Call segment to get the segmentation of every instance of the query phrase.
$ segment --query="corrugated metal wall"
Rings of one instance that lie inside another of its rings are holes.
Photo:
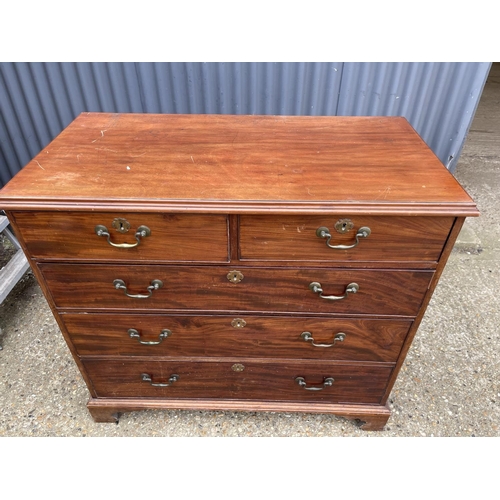
[[[4,184],[82,111],[166,113],[280,114],[286,115],[404,115],[447,167],[454,169],[479,100],[491,63],[0,63],[0,185]]]

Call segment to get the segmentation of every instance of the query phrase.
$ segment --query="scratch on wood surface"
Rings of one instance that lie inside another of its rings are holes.
[[[381,198],[386,199],[391,190],[391,187],[389,186],[383,190],[384,191],[380,190],[379,191],[380,194],[374,199],[377,200]]]
[[[117,152],[119,151],[108,148],[100,147],[102,148],[95,148],[96,150],[101,151],[101,150],[106,151]]]
[[[99,131],[101,132],[101,137],[99,137],[99,138],[92,141],[90,142],[93,143],[97,142],[97,140],[103,137],[104,137],[104,132],[108,131],[107,130],[107,129]]]
[[[191,158],[192,161],[194,165],[195,163],[192,155]]]
[[[134,158],[142,156],[146,154],[146,152],[144,152],[138,155],[129,155]]]
[[[45,170],[40,163],[36,160],[35,161],[42,170]]]

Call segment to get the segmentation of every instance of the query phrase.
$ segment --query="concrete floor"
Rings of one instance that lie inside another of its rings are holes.
[[[421,325],[390,399],[393,413],[384,432],[365,433],[349,421],[329,415],[184,411],[150,411],[125,413],[118,424],[94,424],[85,406],[88,396],[86,387],[71,357],[39,287],[29,272],[0,307],[0,378],[0,436],[375,436],[500,436],[500,430],[500,275],[500,195],[500,65],[494,63],[455,175],[477,203],[482,217],[467,220]]]

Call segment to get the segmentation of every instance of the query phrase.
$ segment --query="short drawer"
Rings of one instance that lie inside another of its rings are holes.
[[[184,360],[172,361],[97,359],[83,358],[83,364],[89,375],[98,397],[179,399],[186,398],[219,399],[248,399],[274,401],[319,401],[335,403],[354,403],[379,404],[393,367],[388,364],[353,364],[305,362],[267,363],[239,359],[189,362]]]
[[[14,216],[22,236],[32,257],[39,259],[60,259],[131,261],[187,261],[228,262],[228,225],[226,216],[206,215],[141,213],[35,212],[15,212]]]
[[[282,312],[322,314],[358,314],[415,316],[421,304],[433,273],[429,271],[402,271],[351,269],[346,270],[313,268],[305,269],[277,268],[239,268],[233,271],[230,267],[212,266],[164,266],[158,265],[128,266],[40,263],[41,270],[58,308],[145,310],[180,310]],[[357,293],[348,293],[353,284],[358,285]],[[320,289],[314,289],[314,284],[321,285]],[[241,281],[232,282],[235,277]]]
[[[263,358],[316,359],[395,362],[411,324],[410,320],[335,319],[296,317],[268,317],[247,315],[193,316],[180,316],[137,314],[116,315],[110,314],[61,314],[62,319],[80,356],[103,355],[181,357],[222,357],[241,356]]]
[[[325,216],[277,216],[241,215],[239,222],[239,252],[241,260],[282,261],[373,262],[437,262],[454,221],[454,217],[406,217],[390,216],[382,217],[360,216],[333,217]],[[369,228],[369,235],[357,237],[358,231],[362,228]],[[331,237],[320,235],[322,226]],[[347,248],[329,248],[338,246]]]

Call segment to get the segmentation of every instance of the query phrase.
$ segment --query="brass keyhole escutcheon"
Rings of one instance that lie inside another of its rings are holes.
[[[335,224],[335,228],[337,232],[342,234],[347,232],[353,229],[354,227],[354,223],[349,219],[339,219]]]
[[[242,364],[237,363],[237,364],[232,365],[231,369],[236,372],[242,372],[245,368],[246,367]]]
[[[241,282],[244,277],[244,276],[241,272],[234,270],[232,271],[231,271],[227,274],[227,278],[230,282],[237,283]]]
[[[117,231],[121,233],[124,233],[128,232],[131,226],[129,222],[126,219],[122,218],[115,218],[112,223],[112,227]]]
[[[236,318],[232,320],[231,324],[234,328],[238,328],[240,329],[245,327],[246,326],[246,322],[244,319],[238,318]]]

